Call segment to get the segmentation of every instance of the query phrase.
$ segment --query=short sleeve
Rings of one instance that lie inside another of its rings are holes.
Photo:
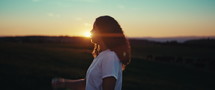
[[[120,68],[121,70],[120,65],[121,65],[119,60],[115,53],[107,53],[109,54],[105,55],[102,61],[102,65],[101,70],[102,74],[102,78],[104,78],[112,76],[116,79],[118,79],[119,71]]]

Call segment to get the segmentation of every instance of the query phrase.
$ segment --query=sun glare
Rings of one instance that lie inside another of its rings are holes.
[[[85,31],[84,36],[90,38],[91,37],[91,33],[90,32],[86,32]]]

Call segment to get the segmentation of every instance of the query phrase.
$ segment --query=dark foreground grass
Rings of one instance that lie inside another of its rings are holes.
[[[148,61],[143,60],[139,59],[134,59],[133,61],[124,73],[124,90],[140,89],[143,90],[211,90],[215,89],[214,83],[213,83],[215,79],[214,77],[215,73],[198,70],[191,68],[190,68],[175,64],[159,63]]]
[[[92,49],[85,49],[74,47],[74,44],[60,44],[55,43],[49,44],[45,43],[41,44],[35,43],[1,43],[0,46],[0,79],[1,83],[0,90],[12,90],[16,89],[25,90],[52,90],[51,83],[51,79],[56,77],[60,77],[72,79],[84,78],[87,69],[93,59],[90,53]],[[215,90],[215,83],[214,85],[215,78],[215,73],[207,71],[187,67],[177,64],[160,63],[151,61],[147,61],[143,59],[139,59],[134,57],[131,63],[123,73],[123,90]]]

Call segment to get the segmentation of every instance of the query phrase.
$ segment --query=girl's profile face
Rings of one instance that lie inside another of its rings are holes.
[[[92,30],[90,31],[92,35],[91,37],[91,41],[92,43],[96,43],[99,44],[100,40],[101,39],[97,36],[99,36],[99,32],[97,31],[99,31],[97,26],[95,25],[94,25]]]

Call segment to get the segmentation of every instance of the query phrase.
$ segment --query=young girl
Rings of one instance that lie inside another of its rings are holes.
[[[58,87],[71,88],[75,90],[121,90],[122,86],[122,72],[125,68],[130,62],[131,55],[130,52],[130,45],[128,41],[125,37],[123,33],[122,29],[118,23],[115,19],[109,16],[103,16],[96,18],[96,19],[94,23],[93,28],[91,32],[92,33],[91,42],[94,43],[94,49],[92,53],[94,57],[94,59],[87,71],[85,79],[74,80],[62,79],[63,78],[58,79],[54,79],[54,83],[52,83],[53,87]]]

